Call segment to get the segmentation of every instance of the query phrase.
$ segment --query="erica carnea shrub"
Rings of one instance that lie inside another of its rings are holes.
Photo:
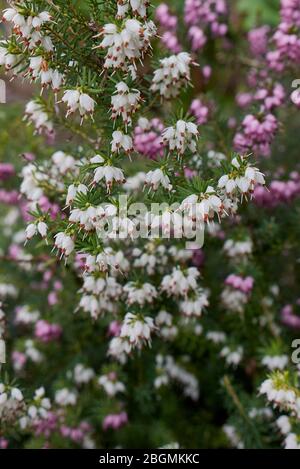
[[[283,0],[261,11],[264,22],[256,23],[250,2],[218,0],[189,0],[151,5],[146,0],[91,0],[82,2],[39,0],[11,2],[3,9],[0,61],[7,80],[21,80],[18,87],[29,86],[31,97],[24,107],[7,105],[2,110],[0,181],[1,221],[0,336],[6,347],[6,363],[2,365],[0,384],[0,447],[22,448],[207,447],[265,448],[270,447],[300,448],[300,396],[297,346],[298,316],[300,171],[298,158],[299,94],[297,83],[300,61],[300,0]]]

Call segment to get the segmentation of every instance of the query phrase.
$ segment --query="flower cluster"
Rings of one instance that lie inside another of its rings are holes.
[[[144,24],[135,19],[126,19],[123,29],[119,30],[116,24],[107,24],[102,28],[100,32],[96,37],[103,37],[102,42],[95,48],[107,49],[107,54],[105,60],[104,67],[124,70],[128,70],[128,63],[134,65],[137,60],[142,59],[150,46],[150,40],[156,33],[156,28],[153,22],[147,22]]]
[[[288,65],[292,65],[299,64],[300,60],[300,37],[299,30],[300,26],[299,15],[299,0],[281,0],[281,12],[280,10],[281,21],[272,39],[274,44],[274,50],[267,53],[267,58],[270,68],[280,72]]]
[[[187,52],[181,52],[180,53],[160,60],[160,66],[154,73],[151,88],[152,92],[159,92],[160,96],[166,99],[175,98],[179,93],[181,88],[189,83],[190,79],[190,66],[192,63],[192,58]]]
[[[281,204],[285,204],[290,203],[295,199],[299,197],[300,191],[300,180],[298,172],[293,172],[287,181],[280,180],[272,180],[268,186],[268,191],[261,187],[256,187],[254,191],[254,199],[257,204],[264,207],[273,208]]]
[[[54,131],[53,126],[53,122],[49,118],[47,113],[41,104],[35,101],[31,101],[27,103],[25,110],[25,117],[29,122],[33,124],[39,134],[40,133],[46,132],[52,135]]]
[[[290,377],[288,372],[277,371],[272,374],[271,377],[264,381],[261,385],[259,390],[261,394],[265,395],[268,401],[275,407],[279,408],[284,414],[277,419],[276,424],[284,438],[283,444],[286,449],[299,449],[300,447],[297,433],[292,430],[296,430],[300,415],[300,400],[299,389],[290,384]]]
[[[152,159],[163,156],[163,150],[161,139],[161,134],[164,129],[164,125],[159,119],[155,118],[150,121],[145,118],[140,118],[138,121],[138,125],[134,129],[134,147],[137,152]]]
[[[67,103],[68,109],[66,117],[72,114],[78,110],[80,114],[82,119],[83,119],[86,114],[90,114],[92,117],[94,110],[95,106],[95,102],[90,96],[85,93],[83,93],[78,90],[66,90],[62,98],[62,102]]]
[[[185,0],[185,20],[186,24],[190,26],[194,25],[201,26],[205,28],[208,27],[212,34],[216,36],[224,36],[227,32],[227,25],[223,23],[223,19],[227,13],[227,4],[226,0]]]
[[[175,127],[166,128],[162,134],[162,139],[163,143],[167,146],[170,152],[176,151],[181,157],[186,151],[188,149],[193,153],[195,153],[197,148],[196,145],[196,140],[199,134],[196,125],[190,122],[186,122],[182,120],[178,120]]]
[[[234,144],[237,151],[244,152],[253,151],[257,154],[266,157],[270,156],[270,146],[278,128],[277,118],[272,114],[268,114],[263,114],[260,116],[255,116],[250,114],[245,117],[242,123],[242,130],[235,135]]]

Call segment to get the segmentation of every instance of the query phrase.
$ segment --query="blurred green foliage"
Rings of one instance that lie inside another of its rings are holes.
[[[244,17],[244,21],[246,29],[250,29],[259,26],[263,24],[268,24],[275,27],[279,20],[279,8],[280,0],[229,0],[229,4],[233,3],[237,6],[237,10],[241,12]]]

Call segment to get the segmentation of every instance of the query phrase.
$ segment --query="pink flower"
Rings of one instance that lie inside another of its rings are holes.
[[[59,339],[62,333],[62,329],[60,325],[56,324],[51,324],[44,320],[40,320],[36,323],[35,328],[35,337],[45,343],[53,341]]]
[[[176,30],[177,24],[177,18],[176,16],[171,14],[168,5],[164,3],[161,3],[157,8],[155,12],[155,15],[158,22],[162,27],[168,30]]]
[[[8,444],[9,444],[8,440],[2,437],[0,437],[0,449],[6,449],[8,448]]]
[[[69,437],[71,433],[71,428],[66,426],[67,425],[62,425],[60,429],[60,433],[61,433],[63,437]]]
[[[202,73],[203,77],[207,80],[211,77],[212,70],[210,66],[209,65],[205,65],[202,69]]]
[[[80,254],[76,253],[75,260],[75,265],[78,270],[84,270],[86,265],[86,255],[84,254]]]
[[[281,84],[277,83],[270,89],[262,88],[257,91],[254,96],[254,99],[258,101],[262,101],[263,105],[263,110],[265,110],[269,111],[273,109],[282,105],[284,101],[285,96],[285,92],[283,87]]]
[[[51,203],[47,197],[46,196],[42,196],[44,197],[41,197],[38,203],[39,203],[40,207],[43,212],[49,212],[52,219],[55,219],[56,217],[60,212],[60,208],[57,204]]]
[[[171,51],[172,53],[176,54],[182,51],[182,47],[179,41],[176,33],[177,23],[177,17],[171,14],[169,8],[167,4],[161,3],[157,8],[155,14],[158,23],[161,29],[162,29],[161,40],[165,47]]]
[[[22,155],[25,160],[29,162],[31,162],[35,160],[35,155],[33,153],[25,152],[27,153],[23,153]]]
[[[103,430],[107,431],[105,430],[111,429],[116,430],[120,428],[128,423],[128,419],[127,414],[126,412],[122,412],[119,414],[110,414],[105,417],[103,422],[102,425]]]
[[[0,180],[5,180],[9,178],[15,174],[15,170],[13,165],[8,163],[0,163]]]
[[[18,351],[13,351],[12,356],[13,366],[15,370],[20,371],[24,366],[26,364],[27,358],[25,354]]]
[[[207,41],[207,39],[202,29],[197,26],[191,26],[188,32],[188,37],[190,38],[192,45],[192,50],[195,51],[201,50],[203,48]]]
[[[281,9],[280,13],[281,17],[281,21],[272,39],[275,49],[267,54],[267,60],[269,64],[269,67],[279,72],[284,70],[288,66],[300,65],[300,36],[299,32],[300,24],[300,0],[281,0]]]
[[[292,305],[287,305],[282,308],[281,313],[280,312],[282,322],[286,325],[292,328],[299,329],[300,329],[300,316],[295,315],[294,309]]]
[[[17,260],[22,252],[21,247],[15,244],[11,244],[13,245],[10,245],[8,252],[10,258],[14,260]]]
[[[175,33],[171,31],[167,31],[162,34],[161,40],[165,47],[173,53],[176,54],[182,51],[182,47]]]
[[[137,152],[152,159],[155,159],[163,155],[163,147],[161,143],[161,134],[164,128],[163,124],[159,119],[155,119],[155,118],[149,121],[143,119],[139,121],[139,125],[135,127],[134,132],[134,147]]]
[[[248,294],[252,291],[254,284],[254,280],[252,277],[248,276],[244,278],[238,275],[232,274],[225,279],[225,284],[237,290],[239,290],[243,292],[244,293]]]
[[[9,205],[17,205],[19,200],[19,194],[18,192],[14,190],[12,191],[8,191],[4,189],[0,189],[0,202]]]
[[[82,441],[84,437],[84,434],[82,430],[78,428],[73,428],[70,433],[70,437],[74,442],[78,443]]]
[[[54,289],[57,291],[61,291],[63,289],[63,285],[61,281],[60,280],[56,280],[53,285]]]
[[[253,98],[251,93],[239,93],[236,97],[236,101],[239,107],[243,108],[249,106],[249,103],[250,105],[253,99]]]
[[[198,249],[193,252],[192,263],[195,266],[199,268],[203,266],[205,258],[205,257],[204,253],[202,249]]]
[[[256,116],[249,114],[245,117],[242,123],[242,130],[235,135],[234,140],[234,146],[237,151],[243,153],[254,152],[258,155],[265,156],[265,157],[270,156],[271,150],[271,144],[278,128],[278,123],[276,118],[272,113]]]
[[[112,321],[109,326],[108,330],[108,334],[111,336],[119,336],[121,331],[121,324],[117,321]]]
[[[269,26],[264,26],[251,30],[248,34],[248,41],[249,39],[251,53],[255,56],[260,56],[266,53],[267,52],[268,40],[268,34],[270,29]]]
[[[196,121],[198,125],[202,125],[207,123],[209,114],[209,108],[205,105],[204,105],[200,99],[194,99],[191,104],[189,112],[196,117]]]
[[[189,168],[184,168],[184,175],[186,179],[190,179],[196,176],[197,176],[197,171],[195,170],[193,170]]]
[[[270,183],[268,189],[261,186],[257,186],[254,190],[254,200],[257,205],[262,206],[268,208],[273,208],[281,204],[286,204],[291,202],[300,195],[300,175],[296,172],[290,174],[290,178],[286,181],[275,180]]]
[[[48,283],[51,279],[53,275],[53,272],[50,270],[48,270],[44,272],[43,276],[43,280]]]
[[[187,25],[191,26],[195,25],[208,28],[214,36],[224,36],[227,32],[227,25],[223,23],[223,19],[227,13],[227,5],[225,0],[185,0],[184,17],[185,21]]]
[[[57,294],[55,291],[53,291],[48,294],[48,304],[51,306],[53,306],[57,304],[58,303],[58,299]]]
[[[59,419],[57,415],[53,412],[47,412],[47,416],[43,418],[39,419],[36,419],[33,423],[34,431],[36,436],[40,436],[42,435],[47,438],[48,438],[52,435],[51,434],[57,431],[58,421]]]

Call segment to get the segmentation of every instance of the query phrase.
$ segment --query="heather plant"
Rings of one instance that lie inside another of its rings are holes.
[[[146,0],[84,1],[11,1],[2,11],[3,38],[0,45],[0,60],[6,80],[22,80],[20,87],[29,86],[31,97],[24,105],[5,105],[1,110],[0,188],[1,216],[0,337],[7,351],[0,375],[0,447],[24,448],[145,448],[172,447],[299,448],[300,388],[296,337],[300,327],[298,287],[300,167],[298,162],[299,90],[296,83],[300,60],[300,0],[271,1],[264,7],[245,1],[189,0],[151,5]]]

